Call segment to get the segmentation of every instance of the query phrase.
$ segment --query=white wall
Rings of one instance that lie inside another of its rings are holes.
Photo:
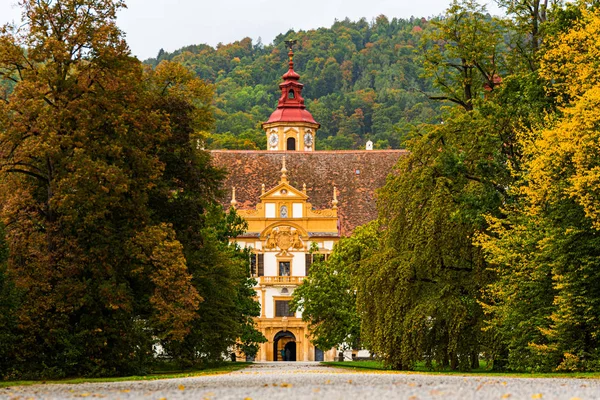
[[[277,252],[270,251],[272,252],[265,252],[264,261],[264,276],[279,276],[279,270],[277,258],[276,256]],[[305,252],[292,252],[290,253],[293,257],[291,261],[292,276],[305,276]]]

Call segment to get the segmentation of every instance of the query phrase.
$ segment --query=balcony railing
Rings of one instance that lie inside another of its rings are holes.
[[[259,284],[262,285],[268,286],[286,284],[295,284],[297,285],[302,283],[305,277],[299,276],[263,276],[258,278]]]

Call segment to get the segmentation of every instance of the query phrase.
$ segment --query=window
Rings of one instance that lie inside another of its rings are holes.
[[[292,317],[296,315],[294,313],[290,311],[289,301],[287,300],[276,300],[275,303],[275,316],[278,317]]]
[[[264,254],[258,254],[258,275],[259,277],[264,276]]]
[[[317,253],[306,253],[305,256],[305,276],[309,276],[311,266],[312,267],[313,262],[325,261],[329,258],[329,254]]]
[[[253,277],[260,276],[264,276],[264,254],[260,254],[252,253],[250,259],[250,268],[251,274]]]
[[[283,205],[280,208],[280,218],[288,218],[288,210],[287,206]]]
[[[253,253],[251,253],[250,258],[250,270],[251,276],[257,276],[257,254]]]
[[[296,142],[295,138],[289,137],[286,142],[287,144],[287,150],[296,150],[295,145],[296,147]]]
[[[280,261],[279,264],[279,276],[290,276],[290,261]]]
[[[312,254],[308,253],[306,253],[305,256],[305,276],[309,276],[310,267],[312,266],[313,260]]]
[[[295,99],[295,95],[294,90],[290,90],[288,93],[288,98],[291,99]]]

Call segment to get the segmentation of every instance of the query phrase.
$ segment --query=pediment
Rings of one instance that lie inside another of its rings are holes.
[[[261,195],[260,198],[262,201],[269,200],[282,200],[286,199],[295,200],[306,200],[309,198],[306,194],[290,185],[287,183],[283,182]]]

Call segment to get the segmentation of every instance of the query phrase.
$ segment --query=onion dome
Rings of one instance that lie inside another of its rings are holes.
[[[291,48],[288,54],[289,58],[289,69],[282,77],[283,81],[279,86],[281,90],[281,96],[279,99],[277,108],[272,114],[267,122],[263,123],[263,125],[279,122],[304,122],[319,125],[314,119],[310,112],[307,111],[302,94],[303,84],[299,82],[300,75],[294,71],[293,52]]]

